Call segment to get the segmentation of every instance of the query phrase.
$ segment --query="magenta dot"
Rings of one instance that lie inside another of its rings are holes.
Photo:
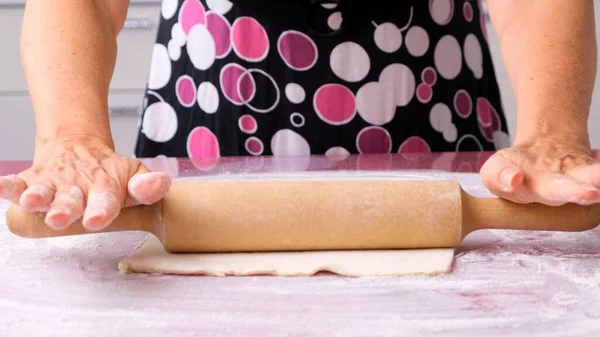
[[[177,97],[182,106],[188,107],[192,106],[195,102],[196,98],[196,87],[192,78],[187,75],[183,75],[177,80],[176,85],[176,91]]]
[[[205,24],[206,20],[205,15],[206,11],[200,0],[186,0],[182,5],[180,9],[179,16],[179,22],[185,35],[187,35],[193,26],[197,24]]]
[[[489,105],[491,113],[490,112],[491,117],[491,121],[489,125],[485,125],[480,122],[479,127],[481,133],[485,138],[487,140],[491,142],[493,141],[493,134],[501,128],[501,121],[499,115],[493,106]]]
[[[488,39],[487,29],[485,17],[482,11],[480,9],[480,24],[482,32],[483,35],[486,40]]]
[[[478,99],[477,97],[476,107],[476,111],[478,118],[479,123],[483,125],[484,126],[490,126],[492,122],[492,109],[491,105],[487,99],[485,98],[479,97]]]
[[[294,31],[287,31],[282,34],[278,42],[278,48],[280,56],[289,67],[295,70],[301,71],[310,69],[315,63],[317,59],[317,48],[314,42],[306,35],[302,33]]]
[[[358,151],[363,154],[382,153],[389,153],[391,150],[391,138],[389,132],[383,128],[378,126],[372,126],[364,128],[360,131],[357,137],[356,144]]]
[[[425,103],[429,102],[431,100],[432,96],[432,88],[428,85],[425,83],[421,83],[417,88],[417,97],[420,102]]]
[[[187,149],[189,157],[194,159],[211,158],[215,158],[220,156],[220,152],[218,139],[212,131],[205,127],[195,127],[190,133],[188,137],[187,144]]]
[[[241,130],[242,131],[249,134],[256,132],[257,128],[257,122],[253,116],[249,115],[243,115],[239,120],[239,126]]]
[[[220,83],[221,89],[224,95],[228,100],[237,105],[241,105],[251,100],[255,93],[255,84],[252,75],[246,71],[246,69],[239,65],[232,63],[227,65],[221,70],[220,77]]]
[[[423,70],[421,77],[422,81],[430,86],[432,86],[436,83],[437,79],[437,74],[435,70],[431,67],[428,67]]]
[[[264,146],[261,140],[255,137],[251,137],[246,140],[246,141],[245,145],[246,149],[250,154],[255,155],[261,155],[264,149]]]
[[[229,52],[231,48],[230,32],[231,30],[230,26],[225,17],[217,13],[213,12],[209,12],[206,16],[206,25],[208,30],[213,38],[215,44],[216,52],[216,57],[221,58],[225,57]]]
[[[431,153],[430,147],[426,141],[422,138],[418,136],[412,136],[404,141],[399,148],[398,153],[404,154],[409,153]]]
[[[254,62],[262,60],[267,55],[269,48],[269,42],[267,34],[264,28],[256,19],[249,17],[240,17],[234,21],[231,31],[231,39],[233,43],[233,47],[237,55],[244,60]]]
[[[454,97],[454,108],[458,115],[464,118],[466,118],[470,116],[472,112],[472,101],[470,96],[467,91],[462,89],[457,91]]]
[[[354,94],[345,86],[338,84],[325,84],[316,91],[314,98],[314,108],[320,118],[327,123],[334,125],[339,125],[347,123],[356,115],[356,104]]]
[[[468,22],[471,22],[473,18],[473,14],[474,15],[472,6],[469,2],[465,2],[463,5],[463,14],[465,18]]]

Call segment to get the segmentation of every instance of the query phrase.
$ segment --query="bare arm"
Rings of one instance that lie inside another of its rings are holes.
[[[593,0],[488,0],[491,21],[499,36],[504,60],[518,103],[518,124],[515,143],[528,143],[540,137],[552,136],[556,139],[570,137],[574,140],[586,144],[590,141],[586,130],[596,73],[596,48],[594,6]]]
[[[22,60],[36,116],[37,133],[36,144],[42,144],[53,138],[66,138],[83,136],[100,137],[113,146],[108,115],[108,92],[116,61],[117,49],[116,37],[123,26],[129,4],[129,0],[28,0],[26,4],[21,41],[21,50]]]

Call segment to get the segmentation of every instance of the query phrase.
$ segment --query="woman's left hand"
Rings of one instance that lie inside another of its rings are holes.
[[[490,157],[481,169],[481,175],[484,185],[494,194],[502,198],[519,203],[541,203],[553,206],[557,206],[569,203],[575,203],[585,205],[600,203],[600,162],[592,157],[589,144],[570,140],[564,141],[541,138],[529,143],[519,144],[507,149],[500,150]]]

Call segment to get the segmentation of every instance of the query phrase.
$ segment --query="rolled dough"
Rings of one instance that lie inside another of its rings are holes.
[[[166,252],[158,239],[152,234],[145,243],[129,257],[119,263],[119,270],[123,273],[146,273],[192,275],[229,276],[267,275],[284,276],[310,276],[322,271],[350,277],[420,275],[439,275],[450,271],[454,255],[454,249],[373,250],[367,251],[336,251],[290,252],[232,253],[211,253],[171,254]]]

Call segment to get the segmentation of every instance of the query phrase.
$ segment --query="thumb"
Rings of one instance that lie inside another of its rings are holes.
[[[155,203],[164,198],[170,187],[172,179],[166,172],[152,172],[144,165],[140,164],[140,166],[135,174],[129,179],[127,187],[128,191],[128,197],[125,202],[125,207],[135,206],[140,204],[149,205]]]
[[[505,157],[501,153],[496,153],[487,160],[482,167],[480,172],[482,181],[486,188],[495,195],[513,201],[518,202],[518,198],[516,198],[515,191],[523,184],[524,176],[523,170],[511,160]]]

